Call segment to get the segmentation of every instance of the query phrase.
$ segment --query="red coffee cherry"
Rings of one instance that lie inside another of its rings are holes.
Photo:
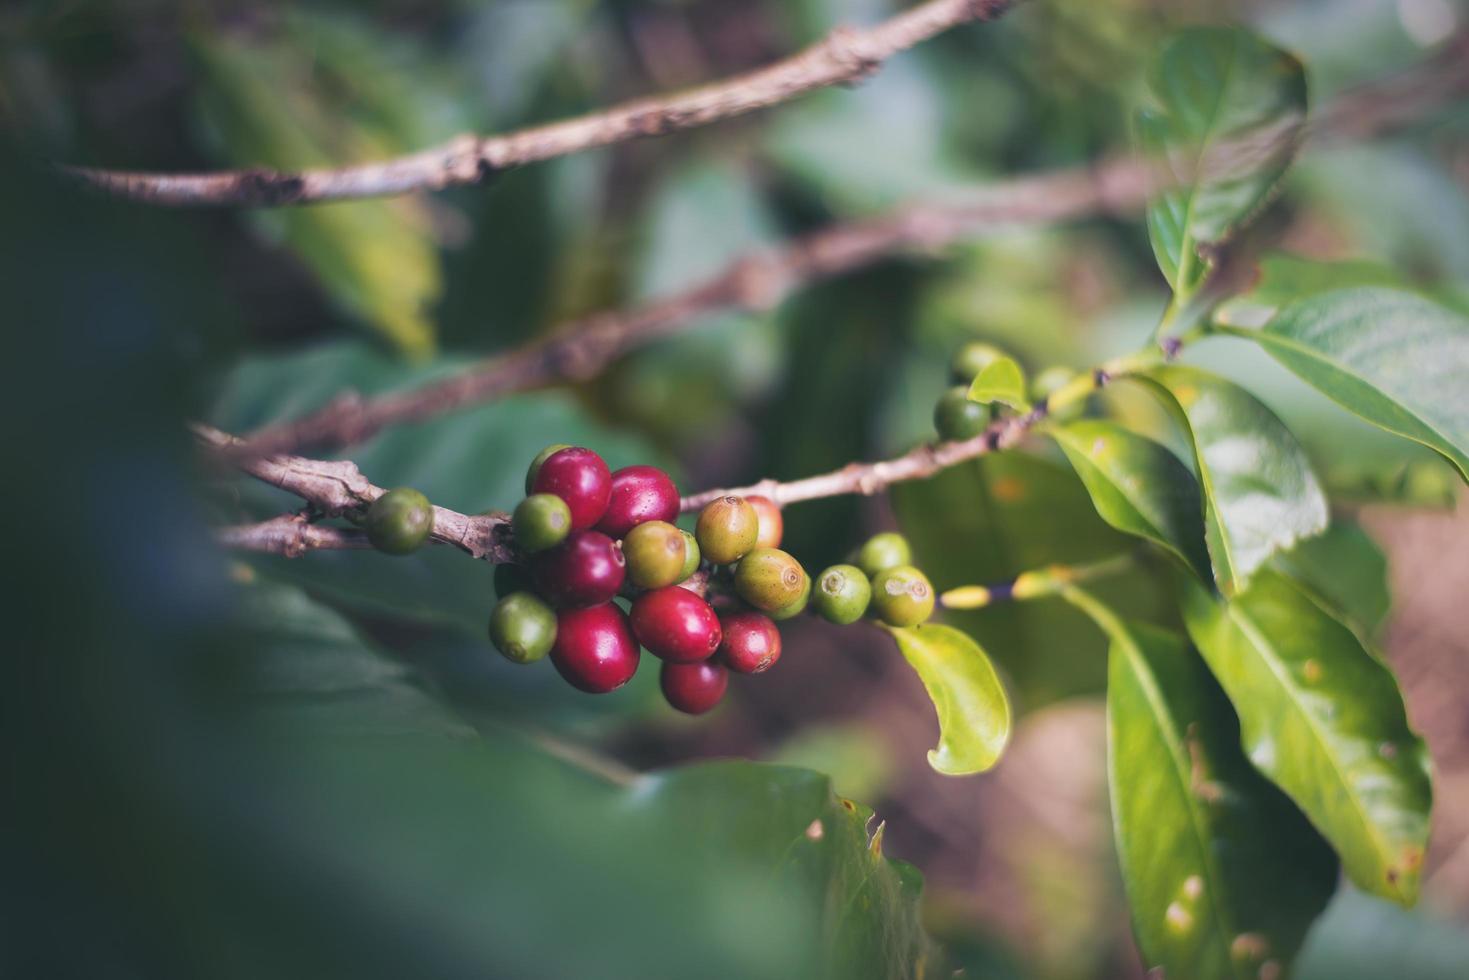
[[[557,617],[556,638],[549,655],[557,670],[568,683],[586,693],[608,693],[626,684],[635,674],[640,658],[639,648],[625,613],[611,602],[588,608],[562,611]]]
[[[674,522],[679,514],[680,500],[678,489],[668,475],[656,467],[644,465],[635,465],[620,469],[610,475],[610,499],[606,512],[595,528],[614,538],[623,538],[634,526],[651,521]]]
[[[561,498],[571,511],[571,525],[573,529],[591,528],[602,518],[607,509],[611,491],[611,475],[606,464],[598,454],[588,449],[577,447],[570,447],[556,452],[547,458],[536,472],[532,488],[532,493],[551,493]]]
[[[706,661],[695,663],[663,663],[660,673],[660,686],[665,697],[671,706],[682,712],[695,715],[709,711],[721,700],[727,688],[728,674],[724,667],[712,662]]]
[[[632,627],[637,638],[651,653],[669,662],[687,663],[705,660],[714,654],[723,638],[718,617],[710,605],[701,597],[692,592],[677,586],[669,586],[646,593],[633,602],[631,614]]]
[[[783,517],[781,509],[774,501],[764,495],[751,495],[744,498],[756,511],[758,518],[758,534],[754,548],[778,548],[783,537]]]
[[[552,604],[561,607],[581,607],[598,605],[611,600],[622,586],[625,575],[625,560],[621,548],[607,536],[595,531],[572,531],[560,545],[532,557],[532,575],[537,591]]]
[[[781,635],[775,623],[768,617],[758,612],[742,611],[730,613],[720,617],[723,637],[719,650],[720,659],[728,668],[739,673],[753,674],[765,672],[778,661],[781,653]]]

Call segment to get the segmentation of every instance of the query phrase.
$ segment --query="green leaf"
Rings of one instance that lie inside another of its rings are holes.
[[[1147,963],[1169,977],[1255,979],[1287,970],[1312,921],[1326,906],[1336,886],[1337,864],[1331,850],[1291,802],[1252,767],[1240,748],[1238,723],[1225,696],[1196,653],[1180,635],[1146,624],[1123,621],[1086,594],[1072,589],[1071,598],[1093,614],[1110,639],[1107,703],[1108,773],[1115,840],[1138,942]]]
[[[1248,590],[1221,603],[1191,583],[1184,583],[1183,610],[1189,633],[1232,701],[1241,720],[1243,743],[1252,761],[1296,802],[1339,853],[1348,877],[1363,890],[1410,906],[1415,900],[1428,832],[1432,790],[1425,744],[1409,728],[1401,695],[1390,671],[1323,603],[1279,572],[1262,569]]]
[[[1227,593],[1244,588],[1252,574],[1273,554],[1324,530],[1328,521],[1327,500],[1302,448],[1278,417],[1250,393],[1221,377],[1190,367],[1170,366],[1157,368],[1142,377],[1159,395],[1192,437],[1205,504],[1206,535],[1217,584]]]
[[[1338,289],[1356,286],[1396,286],[1402,283],[1402,276],[1390,267],[1369,261],[1348,261],[1330,262],[1308,259],[1285,253],[1270,253],[1260,260],[1256,279],[1248,290],[1230,298],[1215,309],[1212,315],[1213,321],[1222,327],[1261,328],[1282,308],[1306,297]]]
[[[1286,574],[1308,586],[1318,595],[1330,602],[1335,610],[1367,635],[1374,635],[1384,624],[1391,605],[1387,560],[1381,549],[1358,524],[1336,521],[1322,534],[1300,542],[1290,550],[1276,555],[1272,563]]]
[[[940,728],[939,746],[928,753],[928,761],[936,771],[949,775],[965,775],[987,770],[997,762],[1010,736],[1011,720],[1009,704],[1003,688],[986,653],[973,639],[957,629],[937,623],[905,628],[888,628],[906,659],[920,677],[937,711]]]
[[[1306,80],[1300,61],[1242,28],[1210,28],[1187,29],[1168,40],[1148,73],[1149,104],[1138,113],[1138,132],[1143,148],[1168,168],[1168,184],[1147,210],[1147,225],[1157,262],[1174,291],[1186,297],[1199,282],[1212,259],[1212,250],[1250,220],[1266,201],[1294,155],[1306,110]]]
[[[1255,340],[1287,368],[1350,411],[1387,430],[1422,443],[1444,455],[1469,479],[1469,349],[1469,319],[1413,292],[1380,287],[1359,287],[1322,293],[1285,306],[1261,331],[1231,331]]]
[[[1116,529],[1148,539],[1175,554],[1206,583],[1212,581],[1198,484],[1190,470],[1169,450],[1160,444],[1105,420],[1082,420],[1049,430],[1085,485],[1100,516]]]
[[[1029,410],[1030,404],[1027,398],[1027,387],[1024,371],[1014,359],[1006,356],[997,358],[988,364],[975,378],[971,384],[968,394],[969,400],[987,404],[998,402],[1022,412]]]

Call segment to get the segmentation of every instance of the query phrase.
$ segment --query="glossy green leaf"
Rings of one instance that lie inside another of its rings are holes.
[[[920,677],[937,712],[940,729],[939,745],[928,753],[928,761],[936,771],[949,775],[963,775],[986,771],[997,762],[1010,736],[1011,714],[1005,691],[985,651],[969,636],[953,627],[931,623],[907,628],[889,628],[905,658]]]
[[[1019,411],[1027,411],[1030,406],[1027,396],[1027,386],[1024,372],[1018,362],[1006,355],[992,361],[976,376],[971,384],[968,394],[970,400],[986,404],[998,402]]]
[[[1116,529],[1153,541],[1176,555],[1205,582],[1213,581],[1204,536],[1203,514],[1198,483],[1187,467],[1167,447],[1106,420],[1083,420],[1052,428],[1051,432],[1084,483],[1100,516]]]
[[[1263,206],[1292,158],[1306,114],[1306,80],[1300,61],[1242,28],[1210,27],[1184,30],[1167,41],[1148,73],[1148,103],[1138,113],[1138,132],[1143,148],[1167,167],[1169,183],[1148,208],[1147,223],[1157,263],[1176,292],[1186,295],[1197,285],[1211,261],[1211,248],[1225,241]]]
[[[1307,297],[1338,289],[1359,286],[1393,286],[1402,284],[1402,276],[1390,267],[1367,261],[1320,261],[1283,253],[1270,253],[1260,259],[1255,280],[1247,290],[1226,300],[1213,311],[1212,318],[1216,324],[1227,327],[1256,328],[1264,326],[1280,309]]]
[[[1469,479],[1469,327],[1469,319],[1413,292],[1380,287],[1359,287],[1322,293],[1285,306],[1261,331],[1244,333],[1301,378],[1354,413],[1383,428],[1429,446],[1445,456]]]
[[[1073,589],[1072,599],[1092,614],[1110,639],[1107,703],[1108,773],[1116,845],[1139,946],[1148,965],[1167,975],[1205,980],[1252,980],[1288,969],[1312,921],[1326,906],[1336,886],[1337,863],[1330,849],[1292,802],[1252,767],[1240,748],[1238,723],[1225,696],[1199,657],[1180,635],[1146,624],[1123,621],[1086,594]]]
[[[1243,589],[1252,574],[1273,554],[1324,530],[1328,521],[1327,501],[1302,447],[1276,415],[1248,391],[1220,377],[1191,367],[1171,366],[1154,369],[1144,377],[1192,437],[1205,506],[1206,538],[1217,584],[1225,593]]]
[[[1189,582],[1184,585],[1183,610],[1190,635],[1229,696],[1241,720],[1243,743],[1252,761],[1296,802],[1339,853],[1348,877],[1365,891],[1408,905],[1415,901],[1428,833],[1432,793],[1427,752],[1422,740],[1409,729],[1402,698],[1392,674],[1361,639],[1304,588],[1269,568],[1260,572],[1248,590],[1222,603]]]
[[[1291,550],[1277,554],[1271,562],[1291,577],[1303,583],[1329,602],[1338,613],[1369,636],[1375,634],[1384,624],[1391,606],[1387,560],[1382,550],[1358,524],[1338,520],[1332,523],[1325,533],[1299,542]]]

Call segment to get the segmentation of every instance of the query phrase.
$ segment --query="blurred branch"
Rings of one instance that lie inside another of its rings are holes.
[[[64,165],[62,172],[98,190],[152,204],[175,206],[223,205],[274,206],[391,195],[477,182],[511,168],[637,138],[678,132],[776,105],[817,89],[856,81],[876,71],[886,59],[964,22],[997,18],[1014,0],[930,0],[867,29],[837,28],[824,39],[790,58],[753,72],[668,95],[635,100],[592,114],[495,136],[462,135],[444,145],[386,161],[340,168],[290,172],[256,169],[190,174],[139,173]]]
[[[371,547],[364,533],[357,529],[314,524],[306,514],[289,513],[258,523],[226,527],[216,530],[216,540],[224,546],[236,549],[276,554],[294,558],[312,550],[366,549]]]
[[[390,425],[415,422],[521,391],[591,377],[627,352],[677,332],[702,315],[724,310],[766,311],[774,307],[798,287],[842,275],[903,252],[933,253],[993,228],[1054,223],[1090,215],[1131,213],[1145,204],[1155,175],[1149,161],[1133,157],[1006,180],[975,188],[965,201],[941,205],[913,203],[868,220],[836,225],[779,247],[741,256],[714,277],[674,294],[625,311],[601,311],[567,323],[531,344],[420,387],[367,399],[349,391],[310,415],[260,429],[231,451],[230,455],[263,455],[314,447],[339,447],[362,441]],[[1468,33],[1445,47],[1440,55],[1400,75],[1363,85],[1326,106],[1308,131],[1313,142],[1371,138],[1413,121],[1464,90],[1469,81]],[[1239,166],[1264,149],[1255,140],[1227,149],[1228,165],[1211,159],[1210,166]],[[1273,133],[1276,138],[1299,138],[1299,132]]]

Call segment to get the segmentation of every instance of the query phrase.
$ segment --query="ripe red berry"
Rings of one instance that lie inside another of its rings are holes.
[[[581,607],[597,605],[611,600],[622,586],[625,574],[625,559],[620,547],[605,535],[595,531],[572,531],[560,545],[532,557],[532,575],[537,591],[553,604],[562,607]]]
[[[554,453],[545,460],[535,474],[532,493],[551,493],[561,498],[571,511],[571,525],[573,529],[591,528],[602,518],[607,509],[611,491],[611,475],[606,464],[598,454],[588,449],[577,447],[570,447]]]
[[[758,533],[755,548],[779,548],[783,535],[783,516],[780,507],[768,497],[761,495],[750,495],[745,498],[755,510],[758,516]]]
[[[753,674],[764,672],[776,663],[781,653],[781,636],[776,624],[768,617],[758,612],[741,611],[727,614],[720,618],[723,636],[719,651],[722,662],[730,669],[740,673]]]
[[[587,693],[607,693],[624,685],[635,674],[640,658],[639,647],[630,627],[627,615],[611,602],[588,608],[562,611],[557,617],[556,638],[549,657],[565,681]]]
[[[674,522],[679,514],[680,498],[677,488],[669,476],[655,466],[635,465],[623,468],[611,474],[610,499],[606,512],[595,528],[615,538],[621,538],[637,525],[651,521]]]
[[[653,654],[669,662],[687,663],[705,660],[714,654],[721,642],[722,632],[718,617],[710,605],[701,597],[676,585],[646,592],[633,603],[631,614],[632,627],[639,641]]]
[[[724,667],[708,661],[694,663],[663,663],[660,673],[660,686],[668,703],[678,710],[690,714],[701,714],[710,710],[722,699],[728,684],[728,673]]]

